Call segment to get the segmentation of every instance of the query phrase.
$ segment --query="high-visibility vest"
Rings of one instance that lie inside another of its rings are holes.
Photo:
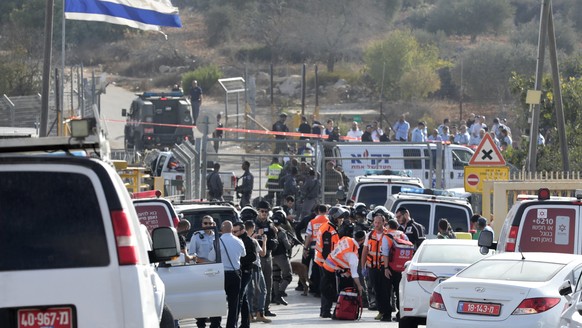
[[[326,215],[318,215],[308,223],[311,224],[311,243],[310,248],[314,248],[317,241],[318,240],[319,232],[320,227],[325,223],[329,221],[329,220]]]
[[[369,268],[373,268],[378,269],[382,268],[385,264],[382,257],[381,250],[382,241],[384,234],[388,232],[385,228],[382,233],[378,233],[374,230],[369,233],[366,247],[368,248],[368,252],[366,262],[366,266]]]
[[[268,180],[278,180],[281,172],[283,168],[279,163],[272,163],[272,164],[268,166],[268,170],[267,175]]]
[[[351,237],[346,236],[339,240],[334,249],[327,258],[322,266],[328,271],[333,272],[340,270],[349,270],[350,268],[349,262],[347,261],[346,256],[349,253],[353,253],[357,256],[359,247],[357,242]]]
[[[331,248],[330,252],[332,252],[339,240],[339,236],[337,230],[329,221],[321,225],[318,235],[317,240],[315,247],[315,251],[314,262],[320,266],[322,266],[325,261],[323,254],[323,234],[327,232],[331,232]]]

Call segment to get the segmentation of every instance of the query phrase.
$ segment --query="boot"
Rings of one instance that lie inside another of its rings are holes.
[[[253,311],[250,315],[250,322],[257,322],[257,319],[256,319],[258,312],[257,313],[253,313]]]
[[[272,321],[270,319],[266,318],[262,312],[257,312],[256,317],[256,322],[271,323]]]

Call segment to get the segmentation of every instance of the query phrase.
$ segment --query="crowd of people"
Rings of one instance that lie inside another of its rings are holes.
[[[505,119],[494,118],[488,126],[485,116],[472,114],[466,119],[454,124],[446,117],[440,125],[430,129],[425,121],[418,121],[414,128],[406,119],[406,115],[401,115],[397,121],[385,130],[380,126],[378,121],[375,120],[361,128],[361,122],[353,121],[349,130],[342,134],[334,119],[327,119],[324,124],[314,118],[310,124],[306,116],[301,116],[301,123],[297,129],[299,133],[317,135],[328,141],[367,142],[389,142],[393,141],[402,142],[447,142],[475,147],[479,145],[486,133],[490,134],[494,143],[502,150],[514,146],[510,127],[506,123]],[[286,124],[287,114],[281,113],[278,120],[273,126],[272,131],[281,132],[290,132]],[[282,135],[276,135],[277,141],[274,154],[287,151],[287,144],[283,141],[287,138]],[[541,131],[538,135],[538,145],[545,145],[545,138]],[[308,136],[302,136],[302,140],[311,138]]]
[[[293,198],[286,198],[283,206],[273,206],[262,197],[258,197],[239,211],[242,222],[222,221],[219,237],[214,232],[215,222],[212,216],[204,216],[202,220],[203,230],[195,233],[189,242],[189,247],[182,247],[187,260],[199,263],[216,260],[215,239],[219,238],[221,256],[225,271],[225,289],[228,307],[226,328],[248,328],[252,322],[270,323],[276,316],[272,305],[288,305],[286,290],[292,281],[292,261],[301,262],[309,276],[309,287],[299,284],[294,289],[320,298],[320,318],[333,318],[333,305],[340,291],[348,287],[355,288],[363,298],[363,306],[378,313],[374,319],[387,322],[399,320],[399,302],[398,287],[404,268],[404,261],[409,260],[426,235],[425,227],[415,221],[407,208],[399,207],[394,214],[381,205],[370,211],[365,204],[348,201],[346,205],[314,204],[306,215],[300,216],[294,207]],[[491,230],[485,218],[477,214],[471,218],[473,238],[477,238],[482,230]],[[455,234],[446,218],[439,220],[437,238],[455,238]],[[197,327],[203,328],[209,320],[211,328],[220,328],[221,318],[197,318]],[[412,250],[407,258],[402,259],[398,247],[407,247]],[[293,250],[296,245],[303,249],[302,257],[294,257]],[[179,231],[189,231],[188,226]]]

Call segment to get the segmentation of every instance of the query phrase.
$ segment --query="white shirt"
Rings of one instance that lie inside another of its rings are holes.
[[[359,130],[360,129],[353,131],[355,130],[351,129],[347,132],[346,136],[352,138],[357,138],[357,140],[355,139],[350,139],[347,141],[351,142],[355,142],[360,141],[363,131]]]
[[[359,277],[358,272],[358,265],[359,261],[358,254],[356,253],[350,252],[345,255],[344,259],[348,262],[350,269],[352,279],[353,278],[357,278]]]
[[[241,257],[245,256],[246,252],[244,244],[240,238],[234,236],[230,233],[223,233],[220,238],[221,242],[220,248],[221,252],[221,258],[225,271],[236,270],[240,270],[240,261]]]

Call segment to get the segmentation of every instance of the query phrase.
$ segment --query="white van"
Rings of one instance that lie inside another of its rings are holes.
[[[390,143],[339,143],[332,148],[332,155],[342,166],[343,170],[350,179],[368,174],[370,170],[410,171],[410,176],[420,178],[424,186],[441,189],[464,188],[464,167],[469,163],[474,151],[464,146],[444,143],[418,143],[392,142]],[[441,171],[440,175],[433,173]]]
[[[83,327],[173,327],[173,319],[164,320],[161,308],[164,302],[163,286],[152,263],[168,260],[179,255],[178,237],[174,228],[162,227],[153,231],[151,252],[146,229],[141,226],[123,181],[110,165],[98,159],[73,156],[71,146],[77,139],[66,137],[24,140],[0,140],[0,218],[2,226],[0,230],[0,248],[3,254],[0,263],[0,327],[25,327],[29,328],[52,327],[66,328]],[[26,152],[38,149],[32,147],[35,143],[48,154],[39,156],[7,154],[5,152]],[[85,141],[82,146],[92,147],[99,145]],[[63,150],[63,155],[53,156],[55,150]],[[59,141],[49,146],[51,140]]]

